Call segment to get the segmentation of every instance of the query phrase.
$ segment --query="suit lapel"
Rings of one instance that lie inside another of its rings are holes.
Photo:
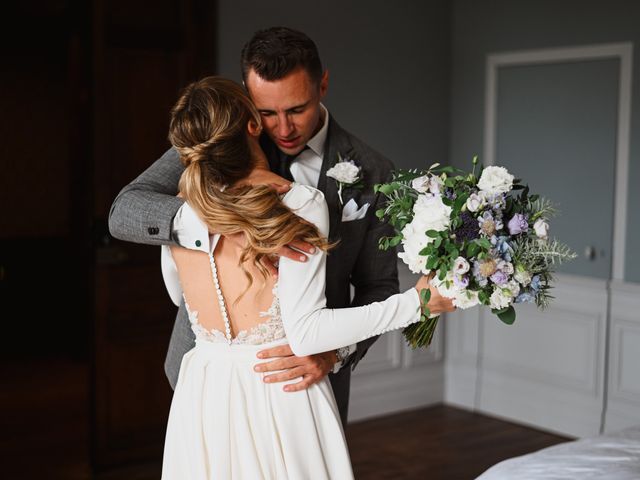
[[[326,176],[326,172],[338,162],[338,152],[343,157],[350,155],[352,147],[348,137],[339,125],[338,125],[329,114],[329,121],[327,137],[324,152],[323,161],[317,188],[324,193],[326,201],[328,206],[330,218],[330,229],[329,238],[334,241],[339,235],[339,230],[342,212],[342,206],[339,201],[338,188],[335,180]]]

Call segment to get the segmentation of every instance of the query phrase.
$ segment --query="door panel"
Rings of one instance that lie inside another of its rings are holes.
[[[93,210],[96,245],[95,259],[94,388],[93,463],[97,471],[124,463],[160,459],[172,392],[164,372],[164,362],[177,308],[169,300],[161,277],[159,247],[126,243],[109,237],[106,226],[110,207],[118,192],[161,156],[169,146],[167,139],[170,109],[187,83],[208,74],[213,74],[213,56],[214,2],[165,0],[152,4],[140,1],[96,1],[94,13],[94,65],[95,81]],[[202,40],[196,47],[195,37]]]
[[[606,279],[611,275],[613,217],[618,102],[619,60],[611,59],[552,64],[499,67],[498,71],[496,159],[494,164],[504,166],[529,184],[533,192],[546,196],[557,204],[560,214],[551,224],[551,234],[566,242],[580,257],[559,268],[561,272]],[[593,248],[593,259],[584,254],[587,248]]]

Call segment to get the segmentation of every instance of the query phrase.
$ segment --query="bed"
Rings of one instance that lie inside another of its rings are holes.
[[[594,479],[613,480],[640,480],[640,426],[635,426],[615,433],[585,438],[549,447],[533,453],[505,460],[493,466],[475,480],[590,480]]]

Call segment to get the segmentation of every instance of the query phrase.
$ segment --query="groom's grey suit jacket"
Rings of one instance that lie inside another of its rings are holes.
[[[338,246],[328,253],[326,277],[327,307],[334,308],[365,305],[375,301],[381,301],[398,292],[397,260],[394,248],[384,252],[378,248],[378,238],[394,234],[392,228],[377,219],[375,212],[382,204],[382,197],[373,191],[374,184],[388,181],[393,166],[391,162],[343,129],[330,117],[322,167],[317,188],[324,193],[330,213],[330,241],[340,240]],[[118,194],[110,210],[109,227],[112,236],[122,240],[153,245],[177,244],[172,235],[172,221],[183,200],[174,196],[178,193],[178,182],[184,168],[175,149],[170,149],[159,159]],[[337,162],[339,152],[342,157],[350,157],[363,169],[363,189],[347,188],[342,192],[344,205],[353,197],[359,207],[366,203],[370,204],[365,218],[346,222],[341,221],[341,208],[336,182],[326,176],[326,171]],[[175,389],[182,356],[195,345],[195,336],[191,329],[185,306],[182,301],[176,318],[165,363],[165,371],[171,385]],[[351,371],[378,337],[373,337],[359,343],[348,364],[337,373],[329,375],[343,423],[346,424]],[[280,156],[272,145],[265,148],[271,167],[276,171]],[[350,284],[355,290],[353,301],[350,295]]]

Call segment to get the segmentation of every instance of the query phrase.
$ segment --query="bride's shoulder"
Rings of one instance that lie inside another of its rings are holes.
[[[325,198],[323,193],[316,188],[298,183],[293,182],[291,188],[284,196],[282,200],[285,205],[292,209],[298,209],[315,204],[325,204]]]

